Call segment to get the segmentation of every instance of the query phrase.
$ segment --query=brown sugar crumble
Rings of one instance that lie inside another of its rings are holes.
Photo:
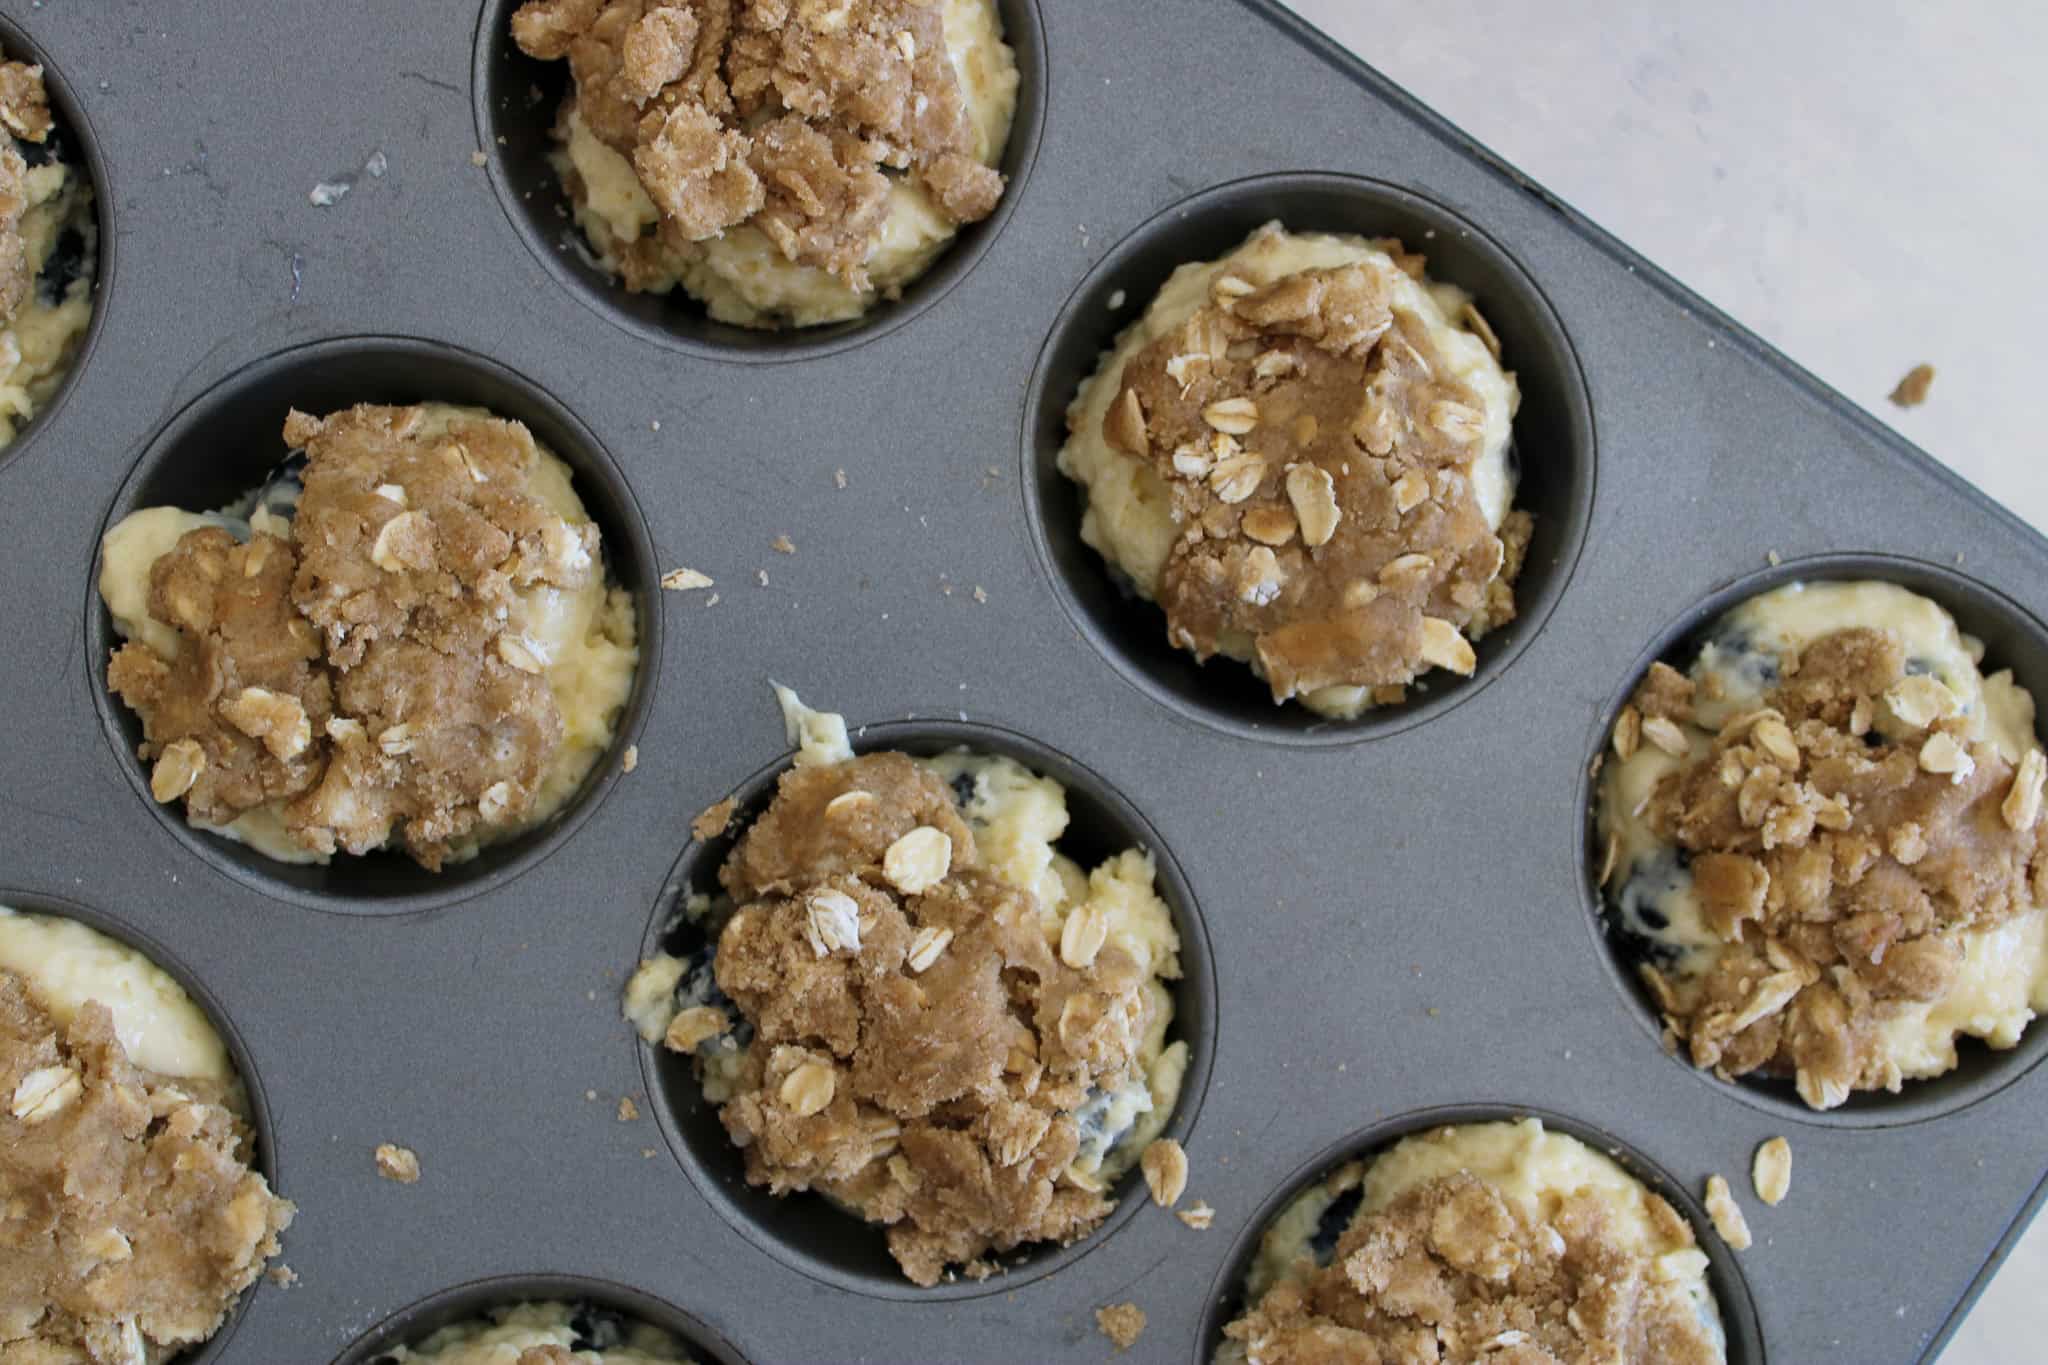
[[[729,796],[711,805],[697,815],[691,823],[691,835],[699,841],[708,841],[722,836],[730,827],[737,808],[737,798]]]
[[[756,1031],[720,1117],[745,1156],[747,1180],[779,1194],[813,1189],[887,1229],[890,1251],[911,1281],[931,1286],[953,1270],[979,1280],[999,1269],[989,1256],[1040,1240],[1068,1244],[1092,1231],[1114,1206],[1097,1181],[1070,1171],[1082,1139],[1075,1113],[1092,1093],[1143,1075],[1140,1051],[1152,1010],[1148,972],[1117,939],[1049,943],[1036,897],[988,870],[943,778],[902,753],[879,753],[785,772],[772,805],[748,828],[719,875],[736,908],[720,933],[714,960],[717,984]],[[687,1052],[730,1026],[720,1008],[682,1010],[669,1027],[666,1045]]]
[[[19,229],[29,207],[28,166],[13,142],[14,137],[37,145],[45,142],[53,126],[40,66],[17,62],[0,62],[0,123],[12,137],[0,139],[0,325],[9,321],[30,294],[34,273],[28,254],[28,246]]]
[[[1108,445],[1152,466],[1170,490],[1177,536],[1166,561],[1158,591],[1172,644],[1207,660],[1230,638],[1247,636],[1276,701],[1338,685],[1371,689],[1376,703],[1397,703],[1417,676],[1434,667],[1469,676],[1477,664],[1469,639],[1514,618],[1513,591],[1533,524],[1528,512],[1514,511],[1495,535],[1463,470],[1482,453],[1484,404],[1446,368],[1423,320],[1393,303],[1391,269],[1363,264],[1291,273],[1262,288],[1229,273],[1213,282],[1209,303],[1128,361],[1103,424]],[[1381,242],[1400,268],[1419,278],[1424,262],[1395,243]]]
[[[1941,1000],[1963,965],[1965,932],[1996,926],[2048,899],[2048,859],[2042,856],[2039,821],[2047,761],[2033,748],[2016,768],[1986,742],[1973,740],[1956,696],[1932,676],[1908,673],[1900,639],[1891,632],[1858,627],[1822,636],[1789,663],[1762,708],[1729,717],[1702,748],[1659,782],[1643,815],[1651,829],[1687,854],[1703,919],[1725,946],[1698,980],[1674,981],[1650,963],[1639,969],[1668,1026],[1697,1064],[1730,1078],[1755,1072],[1792,1077],[1802,1100],[1818,1110],[1839,1106],[1856,1090],[1900,1088],[1901,1075],[1884,1044],[1883,1023],[1900,1004]],[[1634,695],[1642,737],[1676,755],[1692,753],[1684,726],[1698,726],[1692,680],[1658,663]]]
[[[1253,1359],[1269,1362],[1485,1361],[1530,1365],[1602,1361],[1666,1365],[1719,1365],[1722,1355],[1687,1302],[1654,1292],[1650,1258],[1620,1237],[1602,1200],[1592,1190],[1570,1194],[1552,1218],[1536,1222],[1489,1184],[1464,1171],[1409,1188],[1380,1212],[1359,1214],[1341,1236],[1328,1266],[1274,1286],[1224,1333],[1247,1346]],[[1689,1246],[1692,1232],[1668,1205],[1656,1200],[1667,1229]]]
[[[638,1106],[631,1096],[625,1096],[620,1099],[617,1109],[617,1120],[622,1123],[636,1121],[640,1116],[640,1111]]]
[[[539,588],[576,589],[600,572],[595,526],[570,524],[526,488],[541,455],[523,424],[465,413],[440,429],[429,425],[426,408],[360,406],[322,418],[292,412],[283,439],[308,459],[289,539],[259,531],[243,544],[218,526],[190,530],[150,568],[149,614],[175,628],[181,643],[171,659],[136,639],[114,651],[107,684],[144,722],[140,757],[153,763],[150,788],[160,802],[183,799],[193,820],[218,827],[261,805],[281,801],[284,829],[295,846],[318,855],[369,853],[396,837],[419,864],[437,871],[459,843],[526,819],[563,735],[563,721],[537,648],[508,623],[517,594]]]
[[[686,7],[633,0],[529,0],[512,17],[512,35],[524,53],[541,60],[568,59],[576,92],[562,107],[560,136],[575,112],[598,139],[627,157],[662,218],[658,235],[613,245],[628,289],[643,289],[663,274],[659,253],[706,241],[745,223],[758,228],[789,261],[826,270],[857,291],[869,288],[865,264],[886,223],[892,170],[916,177],[941,213],[962,225],[988,217],[1005,191],[1004,177],[977,160],[970,112],[947,52],[941,7],[926,0],[723,0]]]
[[[156,1361],[214,1335],[241,1292],[257,1279],[295,1213],[250,1166],[252,1137],[235,1094],[214,1081],[161,1077],[133,1066],[105,1006],[88,1002],[62,1027],[36,1002],[19,974],[0,970],[0,1191],[5,1191],[6,1231],[0,1234],[0,1360],[29,1362]]]
[[[1927,399],[1936,375],[1935,367],[1930,364],[1923,363],[1911,368],[1888,395],[1890,403],[1902,408],[1918,407]]]
[[[1095,1315],[1098,1331],[1111,1341],[1119,1354],[1128,1350],[1141,1338],[1147,1324],[1147,1316],[1141,1308],[1133,1302],[1124,1302],[1097,1308]]]
[[[416,1152],[408,1148],[388,1143],[378,1145],[373,1153],[375,1168],[381,1177],[392,1182],[405,1185],[417,1183],[421,1176],[421,1164]]]

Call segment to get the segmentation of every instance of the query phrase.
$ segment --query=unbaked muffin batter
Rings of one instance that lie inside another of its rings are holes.
[[[1217,655],[1248,662],[1280,701],[1295,699],[1320,714],[1346,719],[1398,701],[1434,668],[1469,675],[1477,662],[1470,642],[1514,617],[1513,588],[1532,526],[1528,513],[1511,510],[1515,486],[1509,443],[1518,390],[1494,352],[1491,334],[1465,294],[1423,274],[1424,260],[1393,241],[1290,232],[1273,222],[1224,259],[1182,266],[1104,358],[1072,404],[1058,467],[1087,490],[1082,535],[1139,594],[1165,609],[1168,641],[1205,661]]]
[[[150,1365],[211,1337],[272,1255],[295,1210],[249,1168],[251,1139],[245,1094],[223,1044],[200,1010],[167,974],[139,954],[78,922],[0,909],[0,1208],[0,1360],[28,1365]]]
[[[109,664],[108,685],[143,716],[152,792],[161,801],[184,800],[189,821],[284,861],[312,861],[399,845],[430,870],[537,825],[564,805],[610,745],[639,660],[631,597],[608,582],[599,537],[561,462],[518,423],[442,404],[402,408],[361,406],[321,418],[291,414],[284,441],[305,454],[303,473],[271,484],[228,513],[204,515],[167,507],[138,511],[114,526],[103,542],[100,592],[124,640]]]
[[[889,1247],[908,1277],[926,1286],[955,1271],[978,1279],[999,1269],[991,1257],[1033,1241],[1073,1242],[1095,1228],[1114,1206],[1107,1192],[1171,1118],[1188,1058],[1187,1044],[1170,1039],[1180,940],[1145,851],[1128,849],[1086,873],[1055,846],[1068,825],[1064,788],[1005,757],[959,753],[919,760],[891,752],[853,756],[840,718],[810,711],[785,692],[797,762],[720,871],[725,897],[692,907],[706,947],[687,958],[664,953],[642,964],[627,988],[624,1010],[644,1038],[696,1056],[706,1093],[746,1156],[748,1179],[780,1193],[815,1189],[868,1220],[889,1225]]]
[[[2039,841],[2044,758],[2034,734],[2034,699],[2005,671],[1981,673],[1982,649],[1933,601],[1890,583],[1788,584],[1738,605],[1712,626],[1686,673],[1657,663],[1621,715],[1600,780],[1598,817],[1608,918],[1657,1002],[1673,1038],[1724,1078],[1757,1072],[1791,1078],[1809,1106],[1834,1108],[1856,1090],[1889,1089],[1954,1068],[1960,1036],[2009,1049],[2048,996],[2048,866]]]
[[[485,1319],[455,1324],[434,1333],[416,1346],[378,1355],[370,1365],[690,1365],[685,1348],[672,1334],[592,1304],[545,1301],[492,1310]]]
[[[634,292],[666,293],[679,285],[720,321],[750,327],[810,326],[854,318],[925,273],[963,225],[989,216],[1006,187],[997,171],[1014,114],[1019,76],[993,0],[812,0],[770,4],[752,0],[530,0],[513,16],[513,37],[531,57],[569,60],[575,83],[557,118],[555,165],[595,259]]]
[[[1339,1361],[1497,1361],[1523,1365],[1717,1365],[1726,1358],[1724,1332],[1692,1229],[1673,1208],[1607,1157],[1533,1119],[1445,1127],[1404,1139],[1378,1156],[1343,1166],[1292,1202],[1265,1233],[1243,1290],[1246,1312],[1228,1326],[1218,1365],[1318,1365]]]
[[[0,61],[0,201],[0,446],[6,446],[52,397],[68,373],[92,312],[98,241],[97,219],[91,182],[64,131],[53,120],[40,66]]]

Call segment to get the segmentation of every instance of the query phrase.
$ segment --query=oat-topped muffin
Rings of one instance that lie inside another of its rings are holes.
[[[691,1365],[685,1346],[670,1333],[593,1304],[547,1301],[521,1304],[493,1310],[483,1318],[444,1327],[416,1345],[377,1355],[369,1365]]]
[[[1890,1089],[1955,1068],[1961,1036],[2009,1048],[2048,998],[2048,870],[2039,827],[2045,760],[2034,734],[2034,700],[2007,672],[1981,673],[1981,650],[1936,603],[1890,583],[1794,583],[1743,602],[1711,627],[1687,671],[1655,664],[1620,716],[1600,780],[1598,822],[1609,924],[1633,954],[1673,1041],[1725,1079],[1754,1073],[1789,1078],[1809,1106],[1831,1109],[1859,1090]]]
[[[1671,1206],[1609,1159],[1572,1138],[1527,1120],[1442,1128],[1405,1139],[1377,1157],[1347,1164],[1293,1201],[1265,1234],[1244,1289],[1245,1312],[1227,1327],[1218,1365],[1332,1365],[1336,1362],[1481,1362],[1496,1365],[1717,1365],[1725,1359],[1725,1337],[1692,1230]]]
[[[443,405],[397,408],[362,405],[321,419],[294,412],[283,429],[287,445],[304,453],[303,472],[274,482],[221,515],[158,507],[129,515],[105,537],[100,591],[125,642],[109,660],[108,683],[142,718],[153,793],[159,801],[183,800],[189,821],[289,862],[400,846],[431,871],[545,820],[569,799],[609,745],[637,663],[636,626],[629,595],[608,583],[598,532],[571,486],[568,468],[518,423]]]
[[[136,952],[78,923],[0,908],[0,1186],[7,1214],[0,1231],[0,1361],[150,1365],[211,1337],[272,1255],[294,1212],[251,1167],[247,1099],[222,1042],[198,1008],[167,974]]]
[[[1518,389],[1500,365],[1490,330],[1462,291],[1428,280],[1424,259],[1392,241],[1289,232],[1271,223],[1222,260],[1182,266],[1104,358],[1073,404],[1058,467],[1088,493],[1082,535],[1143,596],[1164,608],[1168,641],[1205,661],[1217,655],[1248,662],[1270,685],[1275,702],[1297,699],[1315,712],[1344,719],[1399,700],[1434,668],[1469,675],[1476,665],[1471,642],[1515,616],[1514,585],[1532,527],[1528,513],[1511,510],[1515,483],[1509,448]]]
[[[528,0],[513,17],[513,38],[533,58],[569,60],[575,85],[558,113],[556,165],[582,230],[602,265],[635,292],[665,293],[680,286],[720,321],[751,327],[810,326],[857,317],[925,272],[964,225],[990,216],[1005,189],[999,162],[1015,110],[1018,76],[993,0]]]
[[[0,61],[0,213],[0,446],[6,446],[52,397],[68,372],[92,313],[97,257],[97,222],[91,180],[51,110],[40,66]]]
[[[780,1194],[814,1189],[862,1218],[888,1226],[888,1246],[908,1278],[927,1286],[955,1272],[979,1279],[1000,1269],[993,1257],[1028,1243],[1078,1241],[1115,1207],[1106,1192],[1166,1125],[1178,1097],[1188,1046],[1170,1038],[1180,941],[1146,851],[1128,849],[1086,873],[1055,847],[1067,824],[1064,789],[1007,758],[958,753],[920,760],[893,751],[853,756],[838,717],[797,710],[792,736],[806,741],[768,808],[741,837],[719,874],[725,896],[692,909],[697,950],[642,962],[624,1004],[644,1039],[696,1057],[706,1093],[745,1156],[748,1180]]]

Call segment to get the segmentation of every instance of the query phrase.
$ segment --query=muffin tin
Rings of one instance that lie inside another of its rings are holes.
[[[2048,698],[2048,543],[1278,8],[1235,0],[1004,0],[1024,79],[1006,203],[885,314],[814,336],[751,338],[603,290],[577,258],[542,159],[551,99],[502,31],[510,3],[366,8],[289,0],[256,24],[128,6],[12,6],[0,42],[40,59],[99,184],[103,229],[99,314],[67,393],[0,458],[7,594],[0,897],[81,917],[158,955],[222,1021],[256,1097],[261,1165],[302,1211],[285,1244],[296,1286],[260,1285],[198,1361],[357,1363],[496,1297],[578,1294],[637,1309],[690,1335],[706,1360],[1103,1360],[1093,1309],[1132,1299],[1151,1320],[1130,1359],[1206,1359],[1266,1215],[1333,1161],[1444,1118],[1536,1113],[1626,1157],[1702,1229],[1738,1362],[1929,1358],[2041,1198],[2042,1032],[1947,1081],[1818,1116],[1762,1088],[1719,1084],[1667,1056],[1593,920],[1585,773],[1636,673],[1734,595],[1797,575],[1876,571],[1930,591]],[[862,744],[1007,746],[1070,783],[1079,848],[1151,843],[1189,945],[1181,1014],[1199,1060],[1174,1123],[1215,1226],[1195,1233],[1125,1183],[1120,1210],[1083,1244],[1026,1255],[1007,1276],[920,1292],[895,1278],[862,1228],[747,1191],[673,1066],[643,1048],[617,1012],[622,982],[717,851],[691,845],[690,819],[733,790],[757,797],[786,752],[770,677],[847,716]],[[614,755],[557,824],[435,881],[385,859],[308,874],[270,868],[185,828],[146,799],[129,719],[103,695],[108,625],[92,586],[108,520],[149,501],[211,506],[274,462],[283,406],[431,398],[478,400],[529,421],[577,471],[619,579],[639,597],[644,661]],[[1177,260],[1214,254],[1275,212],[1304,227],[1398,232],[1479,297],[1523,379],[1522,500],[1540,516],[1519,620],[1483,646],[1479,674],[1348,726],[1270,708],[1239,669],[1192,669],[1077,541],[1075,497],[1051,468],[1069,390]],[[1713,1237],[1693,1196],[1715,1171],[1744,1197],[1758,1244],[1735,1257]],[[1794,1148],[1792,1195],[1774,1211],[1747,1194],[1749,1153],[1777,1133]],[[419,1151],[418,1185],[378,1180],[370,1151],[387,1140]],[[717,594],[658,592],[659,573],[685,564],[714,576]],[[309,192],[348,176],[350,191],[325,208]]]

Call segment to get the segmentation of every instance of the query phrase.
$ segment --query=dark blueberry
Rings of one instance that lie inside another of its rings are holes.
[[[1122,600],[1135,602],[1148,600],[1138,590],[1134,580],[1121,568],[1113,564],[1108,566],[1108,575],[1113,586]]]
[[[952,779],[951,786],[954,801],[963,811],[972,800],[975,794],[976,782],[974,776],[963,771]]]
[[[583,1300],[574,1306],[569,1323],[574,1339],[570,1349],[577,1351],[593,1351],[617,1349],[626,1344],[627,1320],[617,1312]]]
[[[1362,1205],[1364,1193],[1362,1183],[1338,1195],[1328,1206],[1319,1218],[1309,1244],[1317,1264],[1322,1267],[1328,1265],[1341,1238]]]
[[[1136,1126],[1137,1115],[1133,1113],[1121,1127],[1112,1131],[1108,1128],[1116,1094],[1094,1087],[1074,1115],[1081,1148],[1106,1154],[1114,1150]]]
[[[729,1036],[737,1047],[749,1046],[754,1035],[754,1028],[718,984],[715,971],[716,944],[703,936],[702,929],[697,929],[698,945],[694,950],[675,953],[684,960],[685,969],[676,987],[674,998],[679,1010],[709,1005],[720,1008],[734,1021]]]
[[[41,144],[23,139],[15,139],[15,145],[27,166],[32,168],[51,163],[68,164],[73,160],[65,131],[60,128],[53,128]]]
[[[87,247],[84,235],[75,227],[68,226],[62,230],[38,274],[36,284],[38,298],[47,308],[60,305],[71,284],[82,276],[86,268]]]
[[[1669,919],[1662,911],[1642,905],[1637,911],[1638,916],[1645,925],[1652,930],[1661,931],[1669,928],[1670,923]]]

